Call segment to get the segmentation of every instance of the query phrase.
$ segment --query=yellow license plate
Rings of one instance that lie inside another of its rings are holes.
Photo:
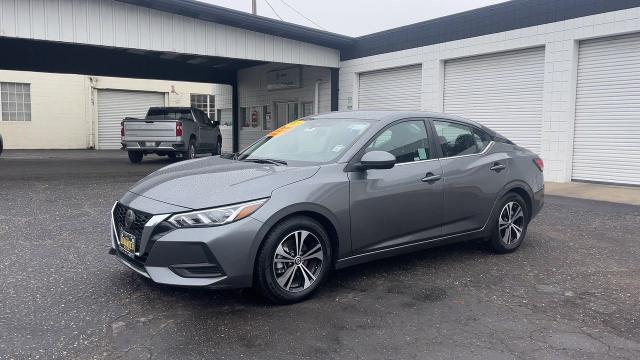
[[[122,231],[121,234],[119,244],[122,251],[127,255],[133,258],[135,255],[136,240],[135,236],[132,235],[126,232]]]

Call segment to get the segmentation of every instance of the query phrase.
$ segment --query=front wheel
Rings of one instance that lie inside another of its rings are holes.
[[[144,156],[143,152],[139,151],[128,151],[128,155],[130,162],[134,164],[140,164]]]
[[[272,229],[266,239],[258,255],[255,271],[256,277],[256,286],[265,297],[275,303],[286,304],[302,301],[311,295],[320,285],[324,280],[329,272],[332,262],[332,253],[328,235],[324,228],[316,221],[307,217],[294,217],[281,222]]]
[[[489,244],[494,251],[498,253],[509,253],[518,249],[522,243],[525,237],[530,217],[526,203],[522,197],[515,193],[509,193],[503,197],[500,203],[497,216],[492,221],[493,230],[489,240]]]

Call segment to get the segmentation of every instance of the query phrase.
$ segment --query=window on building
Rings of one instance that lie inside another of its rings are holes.
[[[191,94],[191,106],[199,109],[203,111],[212,121],[215,120],[215,95],[197,94]]]
[[[405,163],[430,159],[430,155],[429,142],[428,142],[426,129],[424,121],[418,120],[412,120],[399,123],[390,127],[376,138],[368,147],[366,151],[385,151],[394,155],[398,163]]]
[[[31,121],[31,103],[30,84],[18,83],[8,83],[2,82],[0,85],[0,119],[3,121]]]
[[[475,154],[481,152],[487,147],[491,140],[489,136],[485,133],[465,125],[455,123],[440,121],[434,121],[435,127],[444,156],[448,157]]]

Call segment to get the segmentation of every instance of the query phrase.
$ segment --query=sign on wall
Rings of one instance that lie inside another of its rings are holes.
[[[267,74],[267,91],[301,88],[301,67],[294,67],[292,68],[270,71]]]

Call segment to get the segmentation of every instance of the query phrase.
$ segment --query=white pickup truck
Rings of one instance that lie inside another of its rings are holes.
[[[214,155],[221,155],[222,143],[222,138],[219,127],[219,122],[210,120],[204,112],[196,108],[184,107],[151,107],[144,119],[125,118],[121,124],[121,141],[123,149],[127,151],[131,163],[140,163],[145,155],[154,153],[158,155],[173,158],[180,156],[185,159],[193,159],[198,153],[210,153]]]

